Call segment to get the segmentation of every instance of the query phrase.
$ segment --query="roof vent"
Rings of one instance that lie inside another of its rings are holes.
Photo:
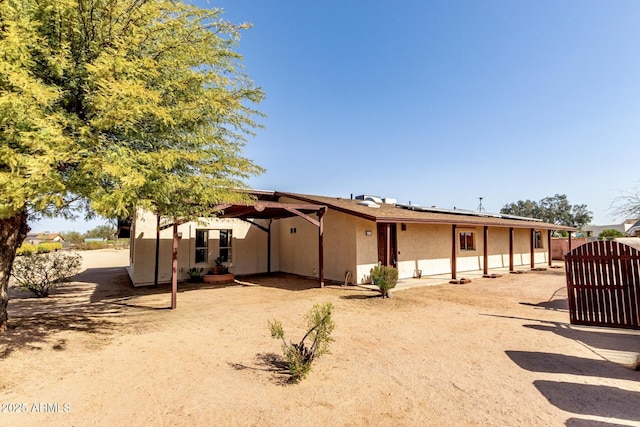
[[[368,195],[359,195],[354,198],[358,200],[371,201],[378,204],[382,204],[383,203],[382,199],[378,196]]]
[[[377,203],[371,200],[363,200],[359,202],[358,201],[358,205],[365,206],[373,208],[380,208],[380,204]]]

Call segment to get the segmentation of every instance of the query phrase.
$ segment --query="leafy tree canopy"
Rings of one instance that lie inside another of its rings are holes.
[[[7,283],[16,251],[28,232],[27,219],[40,215],[74,215],[71,206],[78,205],[90,215],[99,214],[107,218],[134,216],[136,207],[154,210],[163,215],[183,218],[200,216],[216,203],[247,200],[245,193],[229,190],[246,187],[243,181],[263,170],[241,154],[247,139],[259,125],[256,121],[261,115],[254,107],[265,96],[242,71],[240,55],[235,51],[241,31],[250,25],[236,25],[223,20],[219,9],[203,9],[174,0],[0,0],[0,330],[6,323]]]
[[[597,237],[601,240],[611,240],[617,237],[624,237],[625,235],[624,233],[618,230],[614,229],[604,229]]]
[[[103,238],[109,240],[114,240],[116,231],[115,227],[108,225],[101,225],[87,231],[85,235],[88,238]]]
[[[239,69],[240,56],[233,51],[241,31],[248,25],[233,25],[221,19],[219,10],[206,10],[172,0],[8,0],[0,3],[0,59],[0,137],[3,143],[0,149],[0,218],[10,217],[27,207],[31,213],[68,213],[69,202],[77,198],[85,200],[85,208],[108,217],[132,215],[134,206],[150,208],[162,205],[164,212],[178,215],[193,214],[193,205],[208,205],[230,197],[227,189],[243,187],[242,180],[261,172],[260,168],[240,155],[245,139],[257,125],[253,117],[260,114],[249,106],[260,101],[264,95]]]
[[[554,224],[575,227],[579,228],[590,223],[592,216],[592,212],[588,210],[586,205],[572,205],[569,203],[566,195],[557,194],[552,197],[546,197],[537,202],[529,200],[523,201],[522,200],[505,205],[500,212],[506,214],[542,219],[543,221]]]

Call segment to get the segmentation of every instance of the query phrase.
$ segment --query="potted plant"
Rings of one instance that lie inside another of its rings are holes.
[[[219,257],[215,259],[215,265],[212,269],[212,274],[217,275],[223,274],[227,274],[228,272],[228,268],[222,264],[224,260],[222,257]]]
[[[188,270],[188,274],[190,278],[190,281],[193,282],[197,283],[202,282],[203,278],[204,269],[200,267],[193,267]]]

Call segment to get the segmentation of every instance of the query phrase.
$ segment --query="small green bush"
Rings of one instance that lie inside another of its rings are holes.
[[[62,249],[62,243],[52,242],[50,243],[41,243],[37,245],[37,252],[40,253],[47,253],[56,251]]]
[[[604,229],[598,236],[599,241],[600,240],[612,240],[617,237],[624,237],[625,235],[624,233],[618,230],[614,229]]]
[[[19,247],[16,251],[16,255],[19,256],[30,255],[36,252],[37,251],[37,247],[35,245],[27,243],[23,243],[20,248]]]
[[[85,243],[78,244],[75,249],[82,250],[93,250],[104,249],[108,247],[106,242],[83,242]]]
[[[395,287],[397,283],[398,277],[398,270],[392,267],[384,266],[379,262],[376,266],[372,268],[370,272],[373,284],[377,286],[382,295],[383,298],[389,298],[389,290]]]
[[[335,326],[331,318],[333,307],[331,302],[323,304],[316,304],[306,315],[308,331],[300,341],[299,343],[286,342],[281,321],[275,320],[269,322],[270,331],[273,338],[281,339],[283,343],[282,348],[288,364],[289,372],[291,376],[290,380],[295,383],[306,377],[311,370],[312,362],[321,355],[329,353],[328,344],[333,341],[331,334]],[[307,338],[311,341],[310,345],[306,343]]]

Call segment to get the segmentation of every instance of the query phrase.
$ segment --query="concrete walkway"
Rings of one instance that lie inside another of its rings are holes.
[[[423,276],[420,278],[407,278],[398,280],[395,288],[393,288],[393,292],[417,287],[447,284],[451,281],[451,273],[446,274]],[[488,278],[484,278],[483,270],[471,270],[473,271],[456,272],[457,279],[484,280],[491,280]],[[496,268],[489,269],[489,274],[504,275],[511,274],[508,267]],[[515,271],[525,273],[531,271],[530,266],[519,266],[515,267]],[[535,264],[535,269],[549,268],[548,262]],[[358,285],[373,290],[378,290],[377,286],[370,284]],[[552,264],[554,268],[563,268],[563,263],[557,262]]]

